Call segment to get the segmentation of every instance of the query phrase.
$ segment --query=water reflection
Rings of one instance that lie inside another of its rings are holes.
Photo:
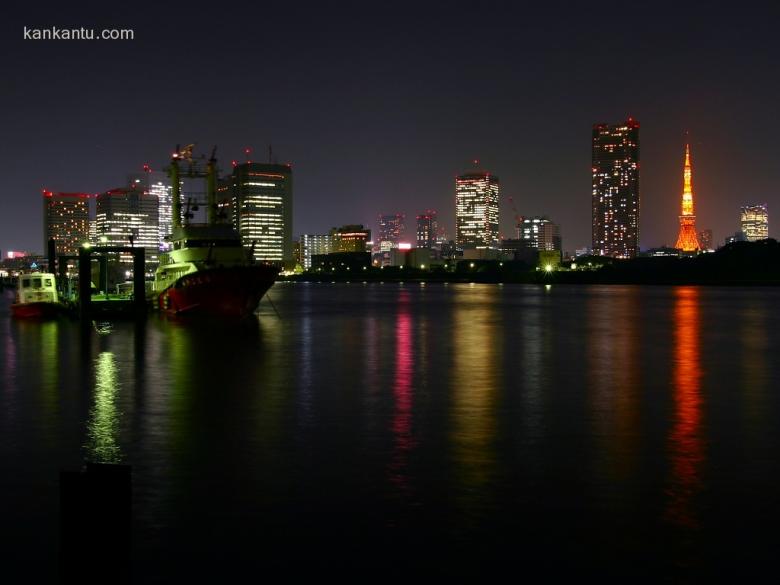
[[[116,405],[117,392],[119,387],[117,362],[115,355],[108,350],[100,353],[95,362],[95,385],[94,402],[87,425],[88,442],[87,447],[87,460],[96,463],[118,463],[121,459],[121,454],[118,442],[119,424],[119,412]]]
[[[671,524],[684,529],[698,529],[699,519],[694,505],[696,497],[702,489],[701,471],[704,458],[704,453],[701,432],[701,376],[700,353],[699,289],[695,287],[679,287],[675,289],[674,310],[674,346],[673,379],[674,421],[669,438],[669,450],[671,458],[671,476],[667,491],[669,500],[666,511],[666,518]]]
[[[638,367],[639,357],[639,343],[637,326],[640,310],[640,288],[631,286],[599,291],[588,299],[588,374],[592,417],[598,462],[604,464],[604,469],[599,471],[608,475],[613,481],[629,479],[634,471],[638,436],[637,427],[639,419],[638,396],[641,392],[641,378]]]
[[[745,428],[749,430],[750,435],[754,435],[756,430],[762,428],[763,416],[766,411],[766,385],[769,374],[768,369],[768,338],[766,325],[768,316],[764,304],[758,299],[750,298],[740,316],[742,349],[741,362],[742,368],[741,383],[741,393],[744,398],[746,423]]]
[[[395,334],[395,374],[393,382],[394,412],[391,425],[394,441],[392,460],[390,464],[390,479],[403,492],[407,492],[409,488],[408,477],[408,457],[414,446],[412,431],[413,371],[414,356],[413,351],[413,330],[409,294],[408,290],[400,290],[398,298],[398,303]]]
[[[500,349],[497,339],[501,338],[499,328],[498,293],[496,288],[486,285],[472,286],[453,286],[453,329],[454,345],[452,386],[453,402],[452,412],[454,433],[452,439],[460,495],[464,505],[470,505],[475,498],[483,503],[487,495],[483,490],[492,480],[495,472],[496,406],[496,394],[502,383],[500,367],[501,360]]]

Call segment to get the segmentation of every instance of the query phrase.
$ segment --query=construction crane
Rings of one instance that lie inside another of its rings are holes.
[[[522,225],[524,218],[519,214],[513,199],[511,196],[507,198],[511,206],[512,210],[514,214],[514,218],[516,222],[516,225]]]

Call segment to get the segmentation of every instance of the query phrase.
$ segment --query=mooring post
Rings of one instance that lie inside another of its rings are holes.
[[[133,248],[133,289],[134,307],[136,316],[140,316],[144,314],[146,309],[145,279],[145,250],[143,247]]]
[[[56,275],[56,244],[55,239],[51,238],[47,241],[48,264],[48,272]]]
[[[82,320],[89,320],[91,300],[91,250],[88,248],[80,248],[78,261],[79,285],[79,300],[80,316]]]

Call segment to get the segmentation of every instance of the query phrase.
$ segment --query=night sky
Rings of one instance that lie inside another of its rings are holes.
[[[641,247],[673,245],[677,235],[685,130],[691,131],[697,228],[712,228],[717,242],[737,230],[740,204],[768,202],[771,236],[776,237],[780,213],[780,131],[780,53],[775,14],[740,2],[739,13],[709,4],[678,6],[590,3],[574,10],[562,3],[368,3],[245,2],[241,3],[111,6],[104,2],[97,11],[62,2],[51,7],[29,2],[29,11],[2,19],[1,156],[7,176],[0,192],[0,249],[42,250],[41,190],[97,192],[123,184],[126,174],[148,164],[160,170],[176,144],[197,143],[199,152],[208,153],[215,143],[223,170],[250,145],[254,160],[264,160],[270,142],[279,161],[293,163],[295,205],[293,234],[320,233],[343,223],[363,223],[375,230],[377,213],[403,211],[411,234],[416,212],[436,208],[450,236],[454,238],[454,177],[476,158],[501,180],[501,233],[514,234],[509,195],[523,214],[547,214],[561,226],[565,251],[590,245],[591,124],[623,121],[630,115],[641,122]],[[134,41],[23,41],[23,27],[134,28]]]

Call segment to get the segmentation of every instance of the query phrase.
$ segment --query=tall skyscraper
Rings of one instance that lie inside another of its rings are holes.
[[[234,165],[231,182],[232,198],[231,207],[233,223],[240,235],[244,246],[253,251],[254,259],[262,261],[276,261],[291,264],[293,260],[292,216],[293,206],[293,181],[291,165],[285,164],[248,162]]]
[[[692,186],[692,168],[689,145],[686,144],[684,167],[684,182],[682,200],[681,215],[679,216],[680,226],[680,230],[675,248],[679,249],[685,252],[694,252],[701,249],[701,245],[698,239],[698,235],[696,231],[694,204]]]
[[[462,248],[498,248],[499,234],[499,178],[486,171],[475,169],[456,177],[456,244]],[[476,167],[479,161],[474,161]]]
[[[128,185],[143,188],[145,192],[156,197],[158,201],[158,245],[160,251],[167,251],[171,249],[171,242],[166,239],[172,232],[172,187],[170,177],[165,172],[153,171],[146,169],[142,173],[133,173],[128,176]]]
[[[380,251],[386,251],[398,247],[405,229],[405,215],[401,213],[393,214],[380,214],[378,218],[379,230],[378,239]]]
[[[593,125],[592,138],[592,244],[593,254],[621,258],[633,258],[638,254],[639,238],[640,194],[639,189],[639,123],[630,117],[626,122],[614,125],[600,124]]]
[[[126,188],[113,189],[97,195],[96,206],[96,245],[117,246],[132,246],[145,248],[146,262],[153,263],[158,260],[159,246],[159,203],[158,196],[149,192],[139,184],[134,184]],[[121,262],[132,263],[132,255],[120,255]]]
[[[435,210],[427,210],[423,213],[417,215],[416,244],[416,248],[424,248],[431,249],[436,246],[436,240],[438,232],[437,213]]]
[[[75,255],[82,244],[89,241],[89,195],[84,193],[60,193],[44,190],[43,197],[44,253],[47,249],[49,239],[54,239],[56,243],[55,247],[57,255]]]
[[[562,251],[560,231],[559,226],[545,216],[537,216],[533,217],[521,217],[517,225],[517,239],[526,243],[527,247],[539,250],[558,251]]]
[[[329,234],[302,234],[299,239],[300,255],[300,259],[302,266],[306,269],[311,268],[311,262],[312,256],[316,255],[329,254],[332,250],[332,236]]]
[[[746,241],[753,242],[769,238],[768,227],[768,212],[766,204],[754,204],[745,206],[741,208],[741,230],[744,234]]]

